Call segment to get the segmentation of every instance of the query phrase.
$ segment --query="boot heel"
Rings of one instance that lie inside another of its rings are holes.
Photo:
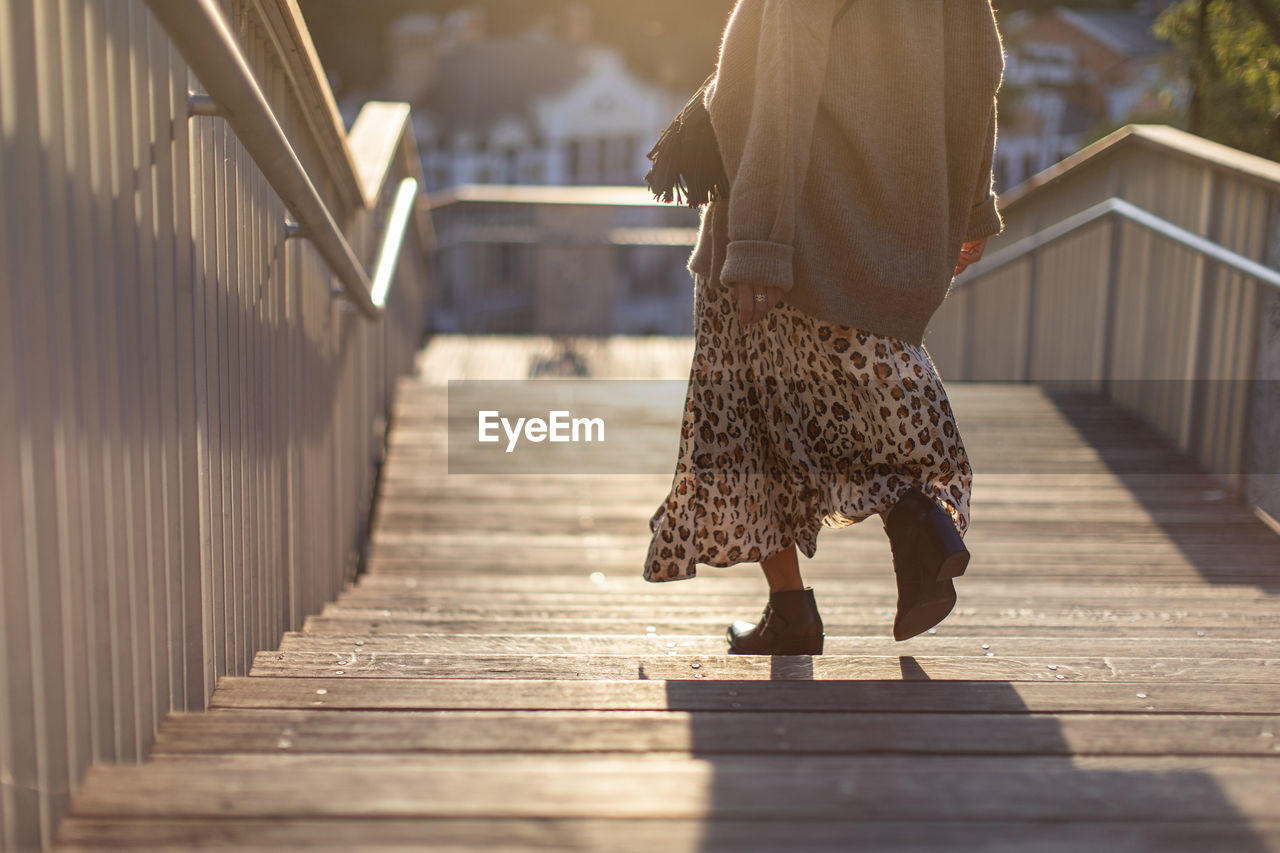
[[[940,582],[958,577],[965,573],[971,555],[964,546],[963,541],[947,513],[938,508],[936,512],[930,512],[918,540],[918,546],[921,559],[926,567],[936,567],[936,581]]]

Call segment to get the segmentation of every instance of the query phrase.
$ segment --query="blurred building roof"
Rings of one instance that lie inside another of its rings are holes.
[[[431,114],[436,132],[443,138],[450,138],[460,133],[476,133],[482,140],[497,123],[512,116],[529,117],[531,107],[538,99],[563,92],[582,79],[589,67],[587,45],[550,37],[486,39],[445,52],[439,59],[437,83],[417,106]]]
[[[1111,10],[1075,9],[1060,6],[1054,10],[1056,14],[1083,32],[1117,53],[1131,57],[1141,56],[1168,51],[1168,45],[1157,39],[1151,31],[1155,18],[1154,14]]]

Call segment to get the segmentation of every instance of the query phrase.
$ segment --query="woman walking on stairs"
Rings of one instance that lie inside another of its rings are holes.
[[[903,641],[941,622],[957,602],[953,578],[964,573],[972,471],[944,387],[923,342],[926,326],[945,298],[955,275],[981,257],[986,239],[1002,230],[992,171],[1004,51],[989,0],[738,0],[724,33],[717,68],[704,97],[730,190],[703,207],[699,239],[688,266],[694,275],[696,340],[672,489],[650,519],[651,541],[643,576],[654,583],[693,578],[697,562],[719,567],[759,561],[770,595],[759,622],[735,621],[726,632],[731,651],[750,654],[821,654],[824,632],[812,589],[802,581],[796,549],[813,558],[818,531],[880,515],[890,542],[898,592],[894,637]]]

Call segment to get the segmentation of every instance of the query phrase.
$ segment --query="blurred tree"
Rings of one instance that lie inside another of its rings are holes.
[[[1280,4],[1275,0],[1180,0],[1164,12],[1155,25],[1155,34],[1173,45],[1193,88],[1185,124],[1191,132],[1272,159],[1280,159]]]

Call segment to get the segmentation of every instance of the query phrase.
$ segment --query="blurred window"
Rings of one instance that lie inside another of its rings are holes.
[[[580,140],[575,139],[568,142],[568,183],[583,183],[581,173],[583,166],[583,159],[582,144]]]

